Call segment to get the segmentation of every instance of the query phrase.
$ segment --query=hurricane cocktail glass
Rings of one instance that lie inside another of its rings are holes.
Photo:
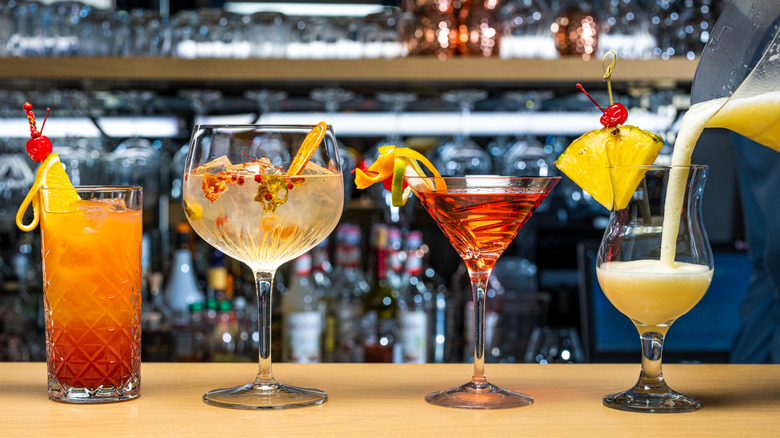
[[[673,391],[665,382],[661,368],[663,345],[666,333],[673,322],[694,307],[707,291],[713,276],[713,256],[701,218],[701,195],[707,172],[707,166],[617,166],[610,169],[614,181],[622,181],[612,189],[616,199],[625,199],[614,203],[609,222],[597,255],[597,277],[604,294],[619,311],[631,319],[639,332],[642,348],[642,365],[639,379],[633,388],[603,398],[604,406],[620,410],[644,412],[682,412],[696,410],[701,406],[699,400]],[[670,211],[666,198],[679,199],[680,210]],[[635,190],[625,187],[625,181],[642,179]]]

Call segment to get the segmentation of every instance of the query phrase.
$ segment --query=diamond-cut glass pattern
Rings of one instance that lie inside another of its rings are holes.
[[[141,276],[140,272],[141,212],[124,212],[115,214],[104,214],[97,225],[94,217],[90,218],[88,227],[83,226],[86,213],[64,214],[62,218],[49,216],[43,223],[43,247],[47,353],[50,393],[54,398],[85,397],[123,397],[127,391],[137,395],[140,381],[141,333]]]

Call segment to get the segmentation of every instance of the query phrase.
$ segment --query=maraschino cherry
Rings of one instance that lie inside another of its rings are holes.
[[[625,123],[628,116],[628,112],[625,106],[619,103],[615,103],[609,106],[605,109],[600,106],[588,93],[580,83],[576,83],[576,87],[588,96],[587,97],[604,113],[600,119],[601,124],[606,127],[613,127]]]
[[[45,125],[50,109],[47,108],[47,112],[40,130],[37,129],[35,117],[32,111],[33,107],[31,103],[27,102],[22,106],[27,115],[30,126],[31,139],[26,142],[26,149],[31,159],[36,162],[43,162],[51,153],[53,148],[52,143],[48,137],[42,135],[42,131]]]

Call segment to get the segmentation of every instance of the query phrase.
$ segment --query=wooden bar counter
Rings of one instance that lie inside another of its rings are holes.
[[[341,437],[406,436],[458,437],[489,436],[493,437],[594,436],[602,437],[661,436],[780,436],[780,365],[729,365],[669,364],[664,367],[665,378],[675,390],[700,398],[704,407],[697,412],[678,414],[642,414],[617,411],[602,407],[601,396],[629,388],[638,376],[639,364],[486,365],[489,381],[533,396],[536,402],[529,407],[492,411],[449,409],[426,404],[423,394],[465,382],[470,376],[470,364],[422,365],[349,364],[274,364],[275,377],[285,383],[319,388],[329,393],[329,401],[320,406],[283,410],[246,411],[218,408],[203,404],[201,397],[207,390],[247,383],[257,370],[255,364],[188,364],[146,363],[142,365],[142,397],[132,401],[99,405],[79,405],[51,402],[46,394],[46,371],[44,363],[0,363],[0,437],[68,437],[73,436],[202,437]]]

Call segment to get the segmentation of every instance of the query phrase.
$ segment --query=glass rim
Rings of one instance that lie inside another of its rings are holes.
[[[317,126],[317,124],[251,124],[247,123],[239,124],[197,124],[193,126],[193,130],[206,129],[285,129],[308,129],[310,130]],[[327,124],[329,132],[333,130],[333,124]]]
[[[110,192],[143,190],[142,186],[116,185],[79,185],[72,187],[78,192]],[[65,187],[41,187],[40,190],[45,191],[54,191],[71,190],[71,188]]]
[[[610,165],[606,167],[609,169],[627,168],[648,169],[705,169],[709,167],[709,165],[701,164],[679,165],[630,165]]]
[[[416,175],[414,176],[404,176],[405,179],[433,179],[456,180],[474,179],[483,180],[536,180],[547,179],[551,180],[556,179],[561,179],[561,176],[513,176],[491,175],[478,175],[456,176],[443,176],[439,177],[435,176],[422,176]]]

